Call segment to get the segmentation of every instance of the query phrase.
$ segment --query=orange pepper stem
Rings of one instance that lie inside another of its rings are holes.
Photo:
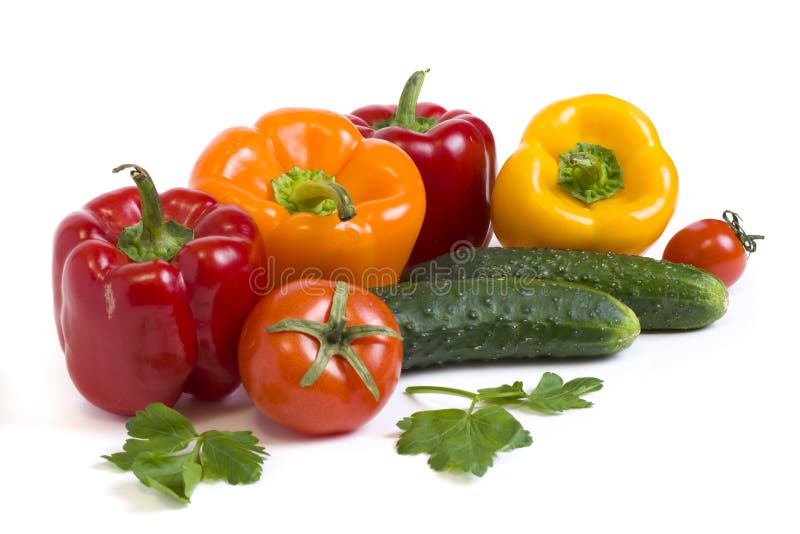
[[[354,203],[347,189],[335,182],[335,178],[321,170],[308,170],[295,166],[272,181],[275,198],[278,203],[291,213],[306,212],[325,216],[337,211],[338,216],[341,221],[351,220],[356,214]]]
[[[266,330],[269,333],[293,331],[308,334],[318,340],[319,348],[315,359],[300,381],[301,388],[311,386],[323,373],[333,355],[342,356],[352,367],[377,402],[380,398],[380,393],[369,370],[350,345],[357,339],[363,337],[381,335],[400,338],[399,334],[391,328],[381,325],[360,325],[347,327],[345,314],[348,295],[348,283],[339,280],[336,285],[327,322],[323,323],[304,319],[291,318],[280,321]]]
[[[424,133],[437,124],[438,120],[434,117],[424,117],[416,115],[416,108],[421,89],[425,76],[429,69],[417,71],[410,76],[405,85],[400,97],[396,112],[389,118],[373,125],[372,128],[376,130],[391,126],[397,126],[420,133]]]
[[[169,262],[185,244],[193,239],[194,235],[193,229],[182,225],[172,220],[166,221],[164,217],[160,198],[150,175],[142,168],[137,165],[125,164],[114,168],[112,172],[116,173],[126,169],[132,169],[130,174],[134,181],[139,192],[142,218],[137,224],[124,228],[121,233],[117,243],[117,248],[127,255],[130,260],[140,262],[161,259]]]
[[[559,176],[558,183],[576,198],[587,204],[610,197],[623,187],[622,170],[613,151],[599,145],[579,142],[572,149],[559,155]]]

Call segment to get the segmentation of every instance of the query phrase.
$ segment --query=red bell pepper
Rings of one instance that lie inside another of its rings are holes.
[[[411,266],[449,252],[454,246],[467,245],[478,247],[487,245],[491,238],[490,209],[490,197],[497,170],[495,141],[491,131],[485,122],[464,110],[447,110],[438,104],[417,102],[426,71],[417,71],[408,79],[397,105],[372,105],[358,108],[348,116],[365,137],[373,137],[387,140],[401,147],[414,160],[423,179],[426,195],[426,212],[422,227],[408,263]]]
[[[238,207],[220,204],[208,194],[184,188],[174,188],[159,196],[148,173],[139,167],[125,164],[114,171],[130,168],[136,187],[127,187],[101,195],[61,221],[54,238],[53,279],[56,323],[69,374],[80,393],[93,404],[110,412],[130,416],[153,401],[173,405],[184,391],[206,400],[219,399],[233,391],[240,382],[237,363],[237,341],[244,319],[261,296],[250,288],[250,275],[266,263],[265,250],[253,219]]]

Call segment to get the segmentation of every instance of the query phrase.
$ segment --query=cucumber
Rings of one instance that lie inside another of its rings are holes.
[[[443,278],[522,277],[584,284],[614,296],[629,306],[637,314],[642,330],[682,330],[699,328],[709,325],[725,314],[728,302],[727,288],[718,278],[705,271],[692,266],[639,256],[572,250],[537,248],[511,248],[489,247],[461,249],[416,266],[404,275],[404,280],[422,281]]]
[[[515,278],[488,278],[484,277],[403,283],[370,289],[388,305],[397,320],[403,340],[403,369],[410,369],[457,362],[544,357],[599,356],[613,353],[628,347],[640,333],[639,321],[633,311],[614,297],[589,287],[568,283]]]

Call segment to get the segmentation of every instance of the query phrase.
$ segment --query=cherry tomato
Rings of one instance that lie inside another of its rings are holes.
[[[689,264],[707,271],[721,279],[728,288],[739,279],[745,270],[748,254],[756,249],[755,239],[763,239],[763,236],[748,235],[741,229],[739,215],[726,210],[723,214],[723,220],[713,219],[705,219],[692,223],[679,231],[668,241],[663,254],[663,259],[674,262]]]
[[[376,415],[385,404],[397,385],[402,367],[402,345],[397,324],[391,311],[378,297],[366,290],[340,282],[300,279],[280,287],[263,297],[250,313],[242,330],[239,347],[239,367],[244,387],[257,408],[266,416],[284,427],[308,434],[332,434],[354,430]]]

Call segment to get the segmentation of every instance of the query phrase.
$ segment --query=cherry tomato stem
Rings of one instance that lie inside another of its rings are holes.
[[[748,254],[756,251],[757,245],[756,240],[764,239],[764,235],[750,235],[745,232],[740,223],[741,219],[739,215],[729,210],[725,210],[723,213],[723,219],[732,229],[742,244],[744,249]]]

